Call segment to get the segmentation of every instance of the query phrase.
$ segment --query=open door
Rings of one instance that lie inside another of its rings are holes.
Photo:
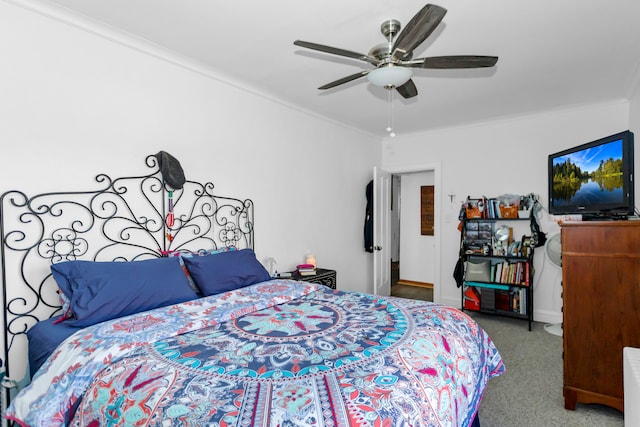
[[[374,294],[384,296],[390,295],[391,291],[391,259],[390,220],[389,220],[391,201],[391,174],[387,172],[374,167],[374,183],[373,187],[374,199],[373,220],[374,224],[373,237],[374,241],[373,266]]]

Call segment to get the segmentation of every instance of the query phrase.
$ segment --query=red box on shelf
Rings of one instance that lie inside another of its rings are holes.
[[[472,287],[468,287],[464,293],[464,309],[473,310],[480,310],[480,296],[476,288]]]

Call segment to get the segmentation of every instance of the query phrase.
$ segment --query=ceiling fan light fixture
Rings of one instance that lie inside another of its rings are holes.
[[[387,66],[381,67],[371,71],[367,75],[369,82],[378,87],[390,88],[402,86],[404,84],[412,77],[412,72],[411,68],[388,65]]]

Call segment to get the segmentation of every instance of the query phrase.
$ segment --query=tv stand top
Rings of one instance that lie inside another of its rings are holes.
[[[625,214],[601,213],[599,214],[582,214],[582,221],[608,221],[627,220],[629,215]]]

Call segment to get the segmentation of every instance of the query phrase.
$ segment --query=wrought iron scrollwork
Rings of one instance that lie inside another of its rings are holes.
[[[172,252],[180,252],[217,249],[221,247],[253,248],[253,202],[248,199],[244,200],[214,195],[212,182],[202,183],[187,180],[181,190],[172,190],[163,182],[155,156],[149,155],[144,162],[153,171],[146,175],[112,179],[104,174],[96,175],[99,189],[87,191],[42,193],[31,197],[16,189],[0,195],[0,259],[2,272],[5,337],[3,341],[7,376],[19,374],[26,367],[23,359],[26,352],[26,331],[38,321],[53,317],[60,313],[61,305],[50,269],[51,264],[78,259],[98,261],[130,261],[165,256]],[[167,223],[168,196],[170,190],[173,194],[174,221],[170,227]],[[18,371],[12,372],[15,363]]]

